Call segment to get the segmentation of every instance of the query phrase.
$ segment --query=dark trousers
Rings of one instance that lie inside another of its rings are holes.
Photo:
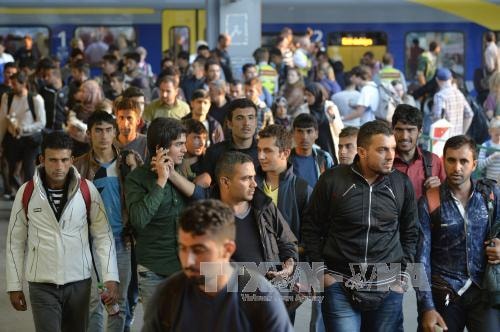
[[[439,299],[434,299],[436,309],[443,318],[448,328],[448,332],[462,332],[466,326],[469,332],[496,331],[500,331],[500,310],[491,308],[484,300],[482,291],[476,285],[472,285],[458,300],[446,306]]]
[[[4,140],[4,147],[5,155],[8,161],[9,177],[11,184],[14,180],[14,173],[16,168],[16,164],[18,161],[22,161],[22,168],[24,176],[24,181],[21,181],[21,183],[31,180],[34,174],[36,159],[40,152],[40,144],[33,144],[33,141],[28,137],[22,137],[18,139],[7,133]]]
[[[89,309],[91,278],[84,280],[75,282],[60,286],[52,284],[31,282],[29,284],[30,299],[32,308],[35,328],[37,332],[87,332]]]

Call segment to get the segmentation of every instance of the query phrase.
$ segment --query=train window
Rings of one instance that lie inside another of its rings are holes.
[[[0,26],[0,38],[2,41],[6,52],[14,56],[18,60],[28,54],[26,51],[27,48],[32,50],[31,56],[36,60],[50,55],[49,43],[50,37],[50,30],[46,27],[35,26],[31,27]]]
[[[82,39],[84,46],[84,52],[87,60],[91,66],[99,66],[102,56],[107,53],[110,46],[114,44],[122,55],[130,51],[134,51],[137,45],[137,38],[135,30],[132,26],[80,26],[75,29],[74,37]]]
[[[169,45],[169,48],[174,51],[174,54],[178,54],[180,51],[184,51],[189,52],[190,40],[190,31],[189,27],[185,26],[174,26],[169,29],[169,36],[171,45]]]
[[[380,59],[387,52],[387,35],[383,32],[332,32],[328,34],[327,42],[328,44],[327,51],[329,57],[335,60],[339,60],[343,62],[346,70],[358,65],[365,52],[371,51],[375,56],[375,58]]]
[[[436,41],[440,46],[441,51],[438,57],[438,67],[442,66],[450,69],[460,76],[463,76],[465,72],[465,63],[464,59],[465,53],[465,47],[464,34],[460,32],[411,32],[406,34],[405,44],[406,46],[406,55],[405,59],[406,69],[406,76],[408,80],[412,80],[416,78],[416,72],[418,64],[418,57],[422,52],[427,51],[431,42]]]

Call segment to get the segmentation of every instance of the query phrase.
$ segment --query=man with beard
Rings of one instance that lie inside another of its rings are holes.
[[[134,231],[136,242],[136,251],[139,291],[143,303],[146,304],[160,282],[181,269],[180,263],[177,256],[177,236],[176,231],[177,219],[185,205],[184,197],[176,190],[168,180],[169,174],[169,167],[167,162],[171,162],[176,166],[180,165],[186,152],[185,144],[186,140],[185,129],[179,120],[168,118],[156,118],[150,125],[147,136],[148,153],[155,158],[154,166],[148,162],[142,166],[138,167],[127,176],[125,183],[125,195],[130,223]]]
[[[415,107],[405,104],[399,104],[396,109],[392,119],[392,126],[396,142],[396,154],[394,160],[394,168],[407,175],[410,179],[413,185],[415,192],[415,197],[417,200],[430,188],[439,186],[446,177],[442,163],[439,157],[433,153],[423,150],[417,146],[418,139],[422,132],[422,128],[423,120],[421,111]]]
[[[490,225],[497,225],[500,219],[498,208],[499,191],[496,186],[481,180],[472,180],[471,176],[477,166],[477,154],[475,141],[463,134],[448,139],[444,147],[444,166],[447,178],[439,188],[433,188],[419,202],[420,234],[417,250],[416,261],[424,265],[427,280],[432,289],[428,291],[417,289],[417,297],[421,314],[421,325],[424,331],[438,331],[438,326],[447,331],[463,331],[466,326],[469,331],[500,331],[500,317],[498,309],[492,307],[492,297],[488,297],[490,301],[484,301],[483,279],[486,264],[500,264],[500,238],[490,238]]]
[[[237,266],[228,263],[236,249],[236,227],[233,211],[225,204],[216,200],[206,200],[195,203],[184,211],[179,220],[179,257],[184,271],[177,273],[161,284],[154,295],[144,317],[143,332],[174,331],[289,331],[293,330],[278,292],[261,276],[253,272],[247,272],[258,287],[258,291],[245,294],[242,287],[246,285],[242,280],[245,276],[239,276]],[[254,295],[265,296],[268,301],[245,301],[245,295]],[[203,273],[208,271],[219,271],[215,274]]]
[[[384,121],[371,121],[362,126],[358,134],[357,143],[358,153],[352,165],[340,165],[324,173],[316,185],[302,223],[302,237],[304,241],[306,253],[313,262],[325,262],[324,266],[318,269],[318,276],[323,277],[325,297],[322,304],[323,317],[327,331],[397,331],[403,328],[402,306],[403,292],[409,277],[407,265],[413,263],[418,236],[416,203],[411,183],[407,176],[392,168],[396,144],[391,128]]]
[[[224,141],[210,146],[207,150],[202,167],[202,171],[207,173],[213,181],[215,172],[215,166],[217,162],[224,153],[230,151],[238,151],[249,155],[252,159],[255,167],[258,167],[257,145],[255,138],[257,123],[257,108],[253,102],[245,98],[232,100],[228,106],[227,115],[227,125],[231,132],[230,139]]]

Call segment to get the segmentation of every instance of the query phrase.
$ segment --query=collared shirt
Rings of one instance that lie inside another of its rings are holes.
[[[147,106],[142,117],[149,122],[156,118],[160,117],[173,118],[180,120],[189,113],[190,113],[190,109],[187,103],[177,99],[173,105],[165,105],[161,99],[156,99]]]
[[[488,210],[481,193],[475,190],[475,185],[473,181],[473,192],[462,214],[455,198],[451,194],[451,190],[446,182],[440,186],[440,219],[433,222],[430,216],[427,199],[423,196],[419,202],[420,235],[417,250],[416,262],[423,264],[428,282],[431,283],[431,275],[437,275],[443,279],[457,292],[466,288],[469,280],[480,287],[486,264],[485,248],[484,243],[488,234]],[[421,306],[421,310],[428,310],[434,308],[434,304],[431,291],[424,291],[417,288],[417,296]],[[500,218],[499,210],[495,209],[494,222],[499,222]],[[499,192],[495,188],[495,203],[498,207]]]
[[[444,116],[451,124],[450,133],[450,137],[465,134],[464,129],[464,118],[472,118],[474,114],[469,104],[462,93],[457,88],[452,86],[450,82],[450,84],[442,88],[439,92],[434,95],[433,116],[436,119],[440,119],[444,110]]]
[[[407,162],[400,157],[397,152],[394,160],[393,167],[399,171],[406,174],[410,179],[414,188],[415,192],[415,197],[418,201],[425,191],[424,190],[423,185],[426,179],[425,174],[424,160],[421,149],[417,147],[416,149],[414,158],[411,161]],[[444,169],[441,159],[436,155],[432,154],[432,176],[438,176],[442,183],[446,179],[446,175]]]

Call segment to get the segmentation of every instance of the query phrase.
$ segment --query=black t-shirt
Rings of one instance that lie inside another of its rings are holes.
[[[254,262],[258,264],[264,261],[263,251],[257,223],[254,218],[251,207],[243,218],[235,217],[236,225],[236,250],[231,259],[236,262]]]
[[[239,296],[239,292],[228,292],[226,287],[220,291],[213,297],[208,295],[201,291],[195,283],[188,282],[186,289],[184,291],[182,305],[179,312],[182,313],[175,325],[175,331],[250,331],[252,326],[241,307]],[[232,274],[231,279],[236,278],[236,273]]]
[[[225,153],[231,151],[237,151],[248,155],[252,158],[255,168],[259,167],[257,148],[257,144],[255,140],[252,143],[251,147],[247,149],[237,149],[233,144],[231,139],[230,139],[210,146],[207,150],[204,159],[202,169],[203,172],[208,172],[212,178],[212,181],[215,181],[215,166],[217,162],[222,156]]]

